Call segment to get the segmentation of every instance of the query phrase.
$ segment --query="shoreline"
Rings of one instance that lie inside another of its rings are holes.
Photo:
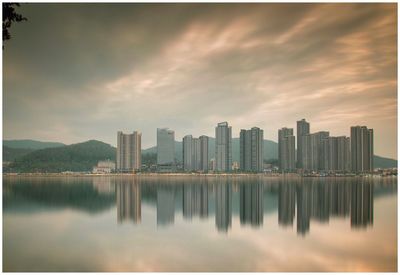
[[[279,174],[269,174],[257,173],[253,174],[245,173],[230,174],[232,173],[210,174],[200,174],[192,173],[194,174],[184,173],[126,173],[104,174],[76,173],[3,173],[3,178],[32,177],[60,177],[58,178],[67,177],[85,177],[89,178],[102,177],[106,178],[113,177],[180,177],[202,177],[206,178],[213,177],[246,177],[269,178],[338,178],[361,177],[383,177],[385,176],[369,174],[363,175],[337,175],[315,176],[304,176],[300,174],[295,173]],[[397,175],[389,175],[392,177],[397,177]]]

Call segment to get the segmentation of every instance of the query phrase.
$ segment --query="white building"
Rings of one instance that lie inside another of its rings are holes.
[[[115,169],[115,164],[113,161],[107,160],[103,160],[105,161],[99,161],[97,165],[98,166],[93,167],[93,169],[92,173],[97,174],[105,174],[112,173]]]

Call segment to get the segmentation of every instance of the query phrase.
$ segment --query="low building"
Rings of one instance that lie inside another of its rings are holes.
[[[99,161],[97,165],[98,166],[93,167],[93,169],[92,173],[97,174],[106,174],[114,172],[115,168],[115,164],[113,161],[107,160],[103,160],[105,161]]]

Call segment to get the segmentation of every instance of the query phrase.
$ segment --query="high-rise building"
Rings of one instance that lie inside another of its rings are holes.
[[[254,127],[250,130],[246,130],[242,129],[240,133],[240,168],[242,171],[259,172],[263,172],[263,130],[257,127]]]
[[[302,140],[303,152],[302,151],[303,157],[303,169],[307,170],[312,171],[324,170],[324,155],[323,144],[322,140],[329,137],[329,132],[325,131],[321,131],[316,133],[310,134],[303,136]]]
[[[157,165],[159,170],[171,171],[175,169],[175,144],[174,131],[167,128],[157,128]]]
[[[337,167],[339,171],[350,171],[351,169],[351,158],[350,141],[350,137],[341,136],[337,137],[338,159],[338,167]]]
[[[293,129],[291,128],[285,128],[287,127],[280,129],[278,132],[278,158],[279,166],[281,171],[291,171],[295,170],[296,165],[295,164],[295,138],[293,135]]]
[[[303,146],[303,136],[304,136],[310,133],[310,125],[305,119],[301,119],[303,120],[297,121],[297,167],[299,168],[303,168],[303,151],[305,150]]]
[[[351,129],[351,168],[353,172],[366,172],[373,171],[373,156],[374,152],[373,147],[373,129],[369,129],[365,126],[352,126]]]
[[[209,147],[209,137],[204,135],[203,135],[199,137],[200,141],[200,145],[201,155],[200,154],[201,169],[202,171],[207,172],[209,169],[209,153],[208,155]]]
[[[125,134],[120,131],[117,134],[117,148],[116,157],[117,171],[122,172],[131,172],[135,170],[139,170],[141,167],[141,133],[136,131],[131,134]]]
[[[193,138],[192,135],[188,135],[183,138],[183,169],[186,171],[208,171],[208,136],[202,136],[199,138]]]
[[[216,171],[220,172],[224,172],[232,170],[232,129],[227,122],[220,122],[215,129],[216,133],[215,148],[216,168]]]
[[[327,137],[322,140],[323,154],[323,170],[328,171],[349,171],[350,155],[350,138],[343,136],[338,137]]]

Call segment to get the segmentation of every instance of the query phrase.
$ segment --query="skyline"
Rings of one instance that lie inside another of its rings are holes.
[[[11,27],[12,39],[6,42],[3,52],[3,139],[31,139],[57,141],[69,144],[91,139],[98,139],[116,146],[115,132],[120,131],[131,133],[136,129],[143,133],[143,149],[156,145],[156,128],[171,127],[179,141],[187,134],[213,136],[217,121],[228,121],[233,129],[232,137],[239,137],[240,129],[249,129],[255,126],[264,130],[264,138],[278,142],[278,129],[283,127],[296,128],[296,121],[305,118],[311,123],[310,132],[329,131],[332,136],[350,135],[350,126],[365,125],[374,129],[375,141],[374,152],[378,155],[397,159],[397,13],[395,4],[191,4],[21,4],[18,11],[29,19]],[[160,16],[151,19],[155,13]]]

